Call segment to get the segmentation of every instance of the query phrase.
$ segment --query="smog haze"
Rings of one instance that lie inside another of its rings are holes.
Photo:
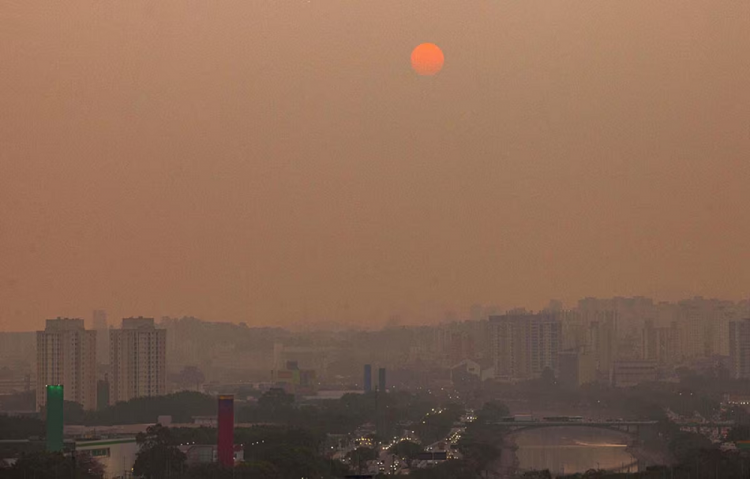
[[[72,1],[4,0],[0,5],[0,330],[33,330],[52,316],[89,317],[92,308],[106,309],[113,318],[134,315],[193,315],[207,319],[284,326],[327,320],[359,326],[383,324],[394,314],[406,323],[439,321],[447,311],[466,311],[475,303],[538,308],[554,297],[570,304],[585,296],[643,295],[668,300],[698,295],[739,300],[750,294],[750,195],[750,2],[725,0],[669,1],[319,1]],[[409,64],[412,49],[424,42],[436,43],[446,55],[443,70],[433,76],[417,76]]]

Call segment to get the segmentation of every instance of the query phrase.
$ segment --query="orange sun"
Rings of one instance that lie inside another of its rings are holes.
[[[436,45],[432,43],[423,43],[414,48],[411,54],[411,64],[413,69],[420,75],[434,75],[442,69],[444,62],[444,55],[441,49]]]

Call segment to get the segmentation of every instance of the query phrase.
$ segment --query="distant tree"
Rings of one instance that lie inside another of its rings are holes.
[[[411,468],[413,462],[423,450],[422,446],[416,443],[409,441],[400,441],[390,448],[389,451],[399,457],[404,459],[408,467]]]
[[[341,471],[342,464],[324,459],[319,452],[323,437],[310,430],[279,425],[266,425],[268,426],[241,427],[235,428],[235,443],[243,444],[246,463],[236,466],[232,472],[234,479],[284,479],[296,477],[329,477],[325,475],[334,473],[333,477],[340,477],[345,474],[334,475],[335,471]],[[170,429],[169,444],[175,445],[188,442],[216,444],[216,428],[200,427],[202,428],[178,428]],[[202,468],[198,470],[190,468],[186,474],[192,474],[191,478],[196,477],[210,479],[225,473],[215,468]]]
[[[184,391],[162,396],[142,397],[132,399],[126,402],[119,402],[101,411],[86,413],[86,425],[104,425],[150,423],[154,422],[159,415],[171,415],[174,422],[190,422],[193,416],[215,414],[216,408],[216,399],[208,395],[192,391]]]
[[[409,475],[412,479],[476,479],[480,476],[467,465],[465,461],[461,460],[451,460],[430,468],[412,470]]]
[[[215,462],[213,463],[206,463],[193,465],[187,469],[187,472],[180,476],[180,479],[244,479],[245,476],[238,473],[238,468],[227,467]]]
[[[426,415],[421,422],[414,427],[415,432],[421,440],[423,444],[429,444],[444,439],[450,431],[454,423],[460,418],[461,412],[453,408],[445,408],[442,412]]]
[[[258,406],[264,409],[271,410],[275,410],[284,409],[290,407],[294,404],[294,395],[286,393],[282,388],[272,388],[262,394],[258,401]]]
[[[105,410],[109,405],[109,382],[104,380],[97,380],[97,410],[100,411]]]
[[[485,403],[481,410],[480,409],[477,413],[478,420],[488,423],[495,423],[499,421],[510,414],[509,408],[504,404],[498,401],[490,401]]]
[[[61,453],[51,453],[39,451],[41,452],[26,453],[21,455],[13,465],[10,472],[12,479],[28,477],[71,477],[73,473],[73,463]]]
[[[36,417],[13,417],[0,415],[0,440],[27,439],[33,436],[43,436],[45,432],[45,426],[43,421]]]
[[[697,433],[687,432],[677,432],[672,438],[669,444],[670,450],[675,458],[680,462],[687,462],[694,457],[694,455],[702,449],[709,449],[713,447],[712,443],[707,437]]]
[[[728,433],[727,432],[726,440],[731,442],[738,441],[746,440],[750,440],[750,426],[746,425],[738,425],[730,429]]]
[[[631,400],[630,405],[628,406],[630,414],[637,419],[650,420],[659,420],[664,418],[664,412],[663,407],[654,402],[639,400]]]
[[[741,425],[750,426],[750,414],[742,407],[736,407],[729,411],[726,419],[731,419],[735,421],[736,424]]]
[[[482,441],[473,441],[469,439],[460,443],[460,449],[469,468],[478,474],[486,469],[489,464],[499,458],[501,454],[501,450],[494,444]]]
[[[400,441],[391,447],[389,451],[398,456],[409,459],[413,459],[417,457],[423,450],[422,446],[418,444],[411,441],[406,440],[404,441]]]
[[[310,418],[311,408],[306,409],[306,415],[297,410],[295,415],[294,402],[294,395],[286,393],[282,388],[272,388],[260,396],[257,402],[257,407],[253,408],[249,408],[249,412],[254,414],[257,420],[261,422],[279,422],[287,424],[291,424],[296,420],[302,419],[305,417]]]
[[[377,459],[378,455],[377,451],[372,448],[363,447],[359,447],[353,451],[350,451],[347,455],[348,458],[352,459],[352,462],[359,461],[365,462]]]
[[[376,450],[372,448],[363,447],[359,447],[356,449],[349,452],[346,456],[353,468],[358,471],[362,471],[366,469],[367,462],[378,458],[378,454]]]
[[[35,400],[36,394],[35,390],[26,391],[7,395],[0,397],[0,410],[9,411],[29,411],[34,409]]]
[[[265,449],[262,454],[258,458],[273,464],[283,478],[310,477],[319,477],[327,474],[327,463],[318,453],[316,449],[305,447],[290,447],[284,444],[281,444]]]
[[[86,478],[96,478],[98,479],[104,477],[105,470],[102,464],[94,457],[90,453],[81,451],[76,453],[76,477],[81,479]]]
[[[332,478],[340,478],[345,476],[349,471],[349,467],[341,461],[335,460],[330,460],[326,459],[324,462],[324,469],[327,474]]]
[[[186,456],[173,444],[171,434],[169,429],[160,425],[148,426],[146,433],[139,433],[136,437],[136,442],[140,446],[133,469],[134,476],[141,476],[147,479],[166,479],[182,477],[185,468]]]
[[[63,415],[66,424],[72,424],[77,425],[84,424],[86,414],[81,404],[73,401],[69,401],[65,400],[63,404]]]
[[[172,445],[191,443],[202,444],[215,444],[217,441],[217,429],[214,427],[208,427],[202,426],[197,428],[190,427],[186,428],[170,428],[170,433]],[[235,428],[235,434],[236,442],[244,443],[244,441],[238,438],[238,433],[239,429]]]
[[[85,424],[87,417],[88,417],[81,404],[73,401],[64,400],[63,405],[63,416],[65,420],[65,424],[78,425]],[[42,406],[39,414],[40,418],[46,418],[46,407]]]
[[[249,462],[243,462],[235,468],[235,478],[240,479],[283,479],[279,471],[272,463],[265,461],[251,461]]]
[[[88,454],[76,454],[76,460],[75,464],[70,456],[66,456],[61,453],[53,453],[41,451],[21,455],[11,468],[4,471],[2,477],[10,479],[43,478],[66,478],[71,477],[77,479],[102,479],[104,472],[102,465]]]

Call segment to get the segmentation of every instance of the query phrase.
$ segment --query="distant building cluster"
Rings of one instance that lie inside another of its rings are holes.
[[[589,298],[579,301],[577,309],[565,310],[553,303],[548,309],[538,313],[519,311],[490,317],[488,324],[495,379],[513,381],[540,377],[546,369],[562,381],[571,385],[580,385],[600,380],[621,387],[667,378],[679,365],[697,369],[719,366],[738,379],[750,377],[750,321],[742,318],[749,316],[747,304],[698,297],[676,303],[656,303],[647,297],[603,299]]]
[[[329,397],[337,391],[375,392],[386,386],[379,376],[388,370],[388,388],[444,390],[485,381],[514,382],[546,378],[571,388],[597,382],[624,388],[644,382],[674,380],[680,367],[700,371],[720,371],[728,377],[750,379],[750,301],[735,302],[697,297],[677,302],[658,302],[646,297],[615,298],[584,298],[568,310],[557,300],[541,311],[511,310],[503,313],[498,307],[473,306],[464,321],[455,313],[446,314],[447,321],[436,325],[400,326],[398,322],[379,330],[339,329],[292,331],[276,328],[253,328],[240,324],[201,321],[196,318],[124,318],[117,329],[108,325],[106,312],[95,310],[88,329],[82,319],[60,318],[47,320],[45,330],[34,333],[0,333],[0,369],[7,372],[0,378],[0,395],[35,390],[37,410],[45,405],[44,385],[64,384],[65,400],[78,402],[88,410],[144,396],[156,396],[186,389],[218,394],[231,390],[242,402],[269,388],[280,388],[299,397]]]

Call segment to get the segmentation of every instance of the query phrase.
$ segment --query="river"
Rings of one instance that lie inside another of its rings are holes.
[[[516,452],[518,469],[522,471],[547,469],[554,474],[571,474],[593,469],[621,470],[623,472],[637,472],[638,468],[635,458],[626,450],[629,438],[626,434],[602,429],[579,427],[557,427],[549,428],[532,429],[514,434],[513,438],[518,448]]]

